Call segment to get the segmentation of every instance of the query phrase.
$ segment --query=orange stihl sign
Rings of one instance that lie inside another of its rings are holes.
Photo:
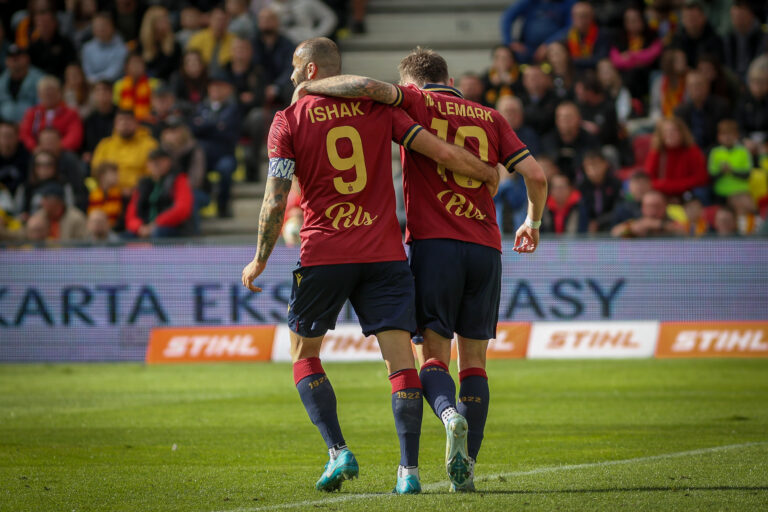
[[[147,363],[226,361],[270,361],[275,330],[275,326],[256,326],[254,327],[216,327],[194,328],[158,328],[152,330],[146,357]]]
[[[668,322],[661,325],[659,340],[657,347],[656,356],[664,358],[677,357],[768,357],[768,322]]]

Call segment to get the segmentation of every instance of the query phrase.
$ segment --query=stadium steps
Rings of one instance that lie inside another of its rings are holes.
[[[226,219],[212,218],[202,219],[201,226],[201,234],[207,237],[212,236],[233,236],[242,235],[255,236],[258,231],[258,218],[264,193],[265,183],[233,183],[232,194],[232,205],[233,217]]]
[[[456,77],[467,71],[481,72],[490,64],[490,49],[499,42],[499,20],[505,8],[510,4],[509,0],[481,0],[474,2],[455,0],[429,0],[417,3],[404,0],[371,0],[366,21],[368,33],[349,37],[340,42],[343,55],[343,72],[371,76],[384,80],[394,81],[398,78],[396,68],[400,60],[409,50],[419,45],[434,49],[442,54],[448,62],[452,76]]]

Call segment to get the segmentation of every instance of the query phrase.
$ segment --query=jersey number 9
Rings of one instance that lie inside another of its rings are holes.
[[[334,177],[333,181],[335,189],[341,194],[353,194],[361,191],[365,188],[367,181],[367,174],[363,150],[362,141],[359,133],[353,126],[338,126],[333,128],[327,133],[326,144],[329,161],[334,168],[339,171],[346,171],[354,167],[355,171],[355,179],[351,181],[346,181],[340,176]],[[352,154],[348,157],[341,157],[338,152],[337,147],[337,141],[340,139],[348,139],[352,146]]]

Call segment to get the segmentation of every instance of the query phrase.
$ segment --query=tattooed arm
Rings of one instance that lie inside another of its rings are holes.
[[[397,88],[392,84],[361,76],[351,75],[339,75],[332,77],[304,82],[297,88],[296,95],[300,98],[307,94],[319,94],[338,97],[352,98],[365,97],[378,102],[393,105],[398,97]]]
[[[270,174],[267,180],[265,194],[260,213],[257,248],[254,258],[244,269],[242,273],[242,281],[244,286],[255,292],[259,292],[263,290],[253,285],[253,281],[264,271],[268,259],[277,241],[282,229],[287,199],[292,183],[292,178],[278,177],[274,176],[270,161]]]

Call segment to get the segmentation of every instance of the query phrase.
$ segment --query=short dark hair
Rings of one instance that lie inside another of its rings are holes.
[[[18,124],[8,119],[0,118],[0,126],[8,126],[12,127],[17,134],[19,133],[19,128]]]
[[[135,119],[135,115],[134,111],[130,109],[120,108],[115,112],[115,117],[120,116],[129,116]]]
[[[317,37],[305,40],[301,43],[296,51],[305,64],[311,62],[315,63],[322,72],[323,75],[332,76],[339,74],[341,71],[341,58],[337,44],[330,39],[325,37]]]
[[[411,79],[419,88],[427,83],[446,83],[449,79],[448,68],[445,59],[436,52],[427,48],[417,47],[411,53],[401,60],[398,69],[400,75],[401,81],[407,78]]]

